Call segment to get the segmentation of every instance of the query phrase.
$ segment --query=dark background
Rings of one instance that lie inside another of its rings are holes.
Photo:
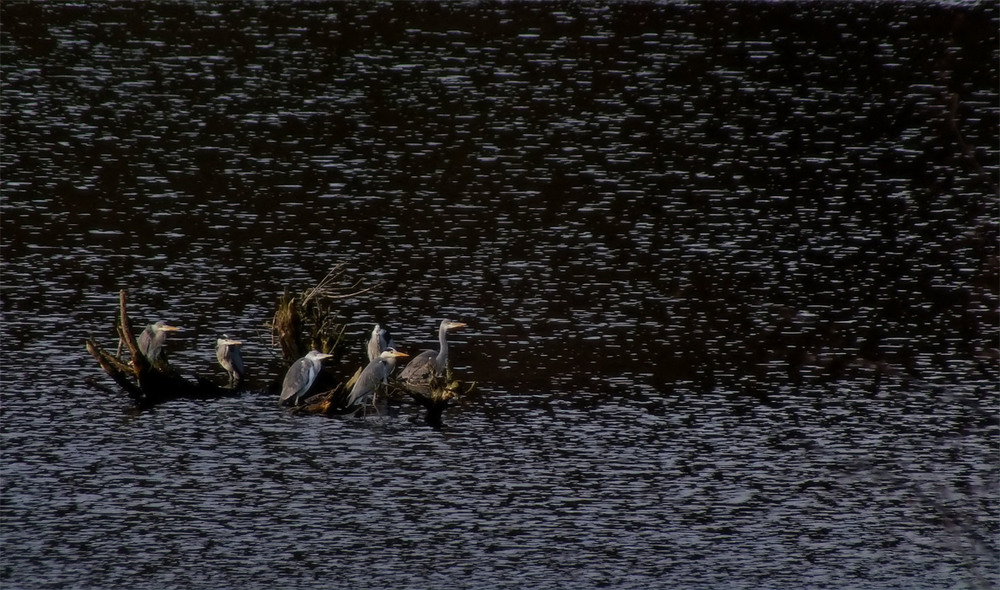
[[[438,4],[434,3],[152,3],[69,5],[11,2],[0,8],[2,175],[2,581],[13,587],[175,587],[356,585],[495,587],[941,587],[988,587],[997,581],[997,11],[991,3]],[[111,325],[120,288],[130,289],[135,323],[164,319],[186,328],[168,343],[176,366],[223,381],[210,346],[221,332],[241,338],[255,389],[280,378],[284,369],[263,328],[284,288],[306,290],[342,261],[352,277],[384,288],[342,303],[352,349],[331,372],[346,376],[362,361],[361,340],[378,320],[408,353],[430,346],[444,316],[470,324],[453,336],[452,363],[478,389],[447,413],[444,431],[427,430],[412,411],[365,423],[286,415],[262,392],[209,404],[178,402],[135,416],[82,348],[87,336],[114,347]]]

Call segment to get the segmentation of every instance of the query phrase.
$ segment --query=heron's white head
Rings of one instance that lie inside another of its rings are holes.
[[[408,357],[409,355],[405,353],[397,351],[392,348],[388,348],[380,354],[380,358],[386,359]]]
[[[449,330],[466,327],[468,325],[464,323],[448,320],[443,320],[441,324],[441,328],[445,330]]]

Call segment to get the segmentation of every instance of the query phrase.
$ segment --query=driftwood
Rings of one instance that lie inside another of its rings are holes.
[[[412,402],[425,409],[424,421],[431,426],[437,428],[443,426],[442,413],[461,396],[469,393],[475,388],[475,383],[468,383],[455,379],[449,369],[446,376],[434,377],[429,383],[417,384],[391,379],[387,387],[376,394],[377,406],[374,415],[383,415],[390,404]],[[345,402],[348,394],[363,369],[358,368],[352,377],[344,383],[338,383],[336,387],[309,397],[303,404],[292,408],[293,413],[337,416],[369,414],[369,408],[346,407]]]
[[[337,322],[338,315],[335,303],[339,300],[350,298],[369,292],[382,286],[381,282],[369,287],[361,288],[359,281],[349,285],[344,279],[346,265],[338,264],[316,286],[297,295],[285,291],[278,303],[277,309],[269,325],[272,335],[272,343],[280,347],[284,359],[289,365],[313,350],[333,355],[335,361],[341,357],[343,337],[346,326]]]
[[[425,409],[425,422],[436,428],[442,426],[442,417],[444,410],[457,400],[461,396],[469,393],[475,388],[475,383],[468,383],[455,379],[449,369],[445,376],[434,376],[428,384],[417,384],[399,381],[392,384],[396,391],[400,392]]]
[[[127,293],[124,289],[119,292],[119,315],[115,322],[115,328],[120,340],[128,350],[130,362],[103,349],[92,339],[86,339],[87,350],[96,359],[103,370],[141,407],[149,407],[167,401],[180,398],[197,399],[210,399],[234,395],[237,390],[221,387],[201,377],[192,382],[184,378],[166,362],[152,364],[139,350],[126,309]]]

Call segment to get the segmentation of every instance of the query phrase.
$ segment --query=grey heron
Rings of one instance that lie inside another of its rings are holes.
[[[160,362],[166,362],[162,349],[167,337],[167,332],[174,331],[178,331],[180,328],[168,325],[162,320],[152,324],[147,325],[139,337],[137,343],[139,351],[150,363],[155,365]]]
[[[395,366],[397,358],[407,357],[407,354],[399,352],[392,348],[387,348],[375,359],[370,362],[361,373],[354,385],[347,399],[347,407],[366,404],[374,398],[374,393],[378,386],[387,381]]]
[[[450,330],[465,327],[464,323],[451,321],[446,319],[441,322],[439,329],[440,350],[436,352],[432,350],[425,350],[413,358],[403,369],[400,375],[400,380],[416,383],[425,383],[430,381],[433,376],[443,374],[447,366],[448,356],[448,345],[446,333]]]
[[[367,346],[367,352],[369,361],[375,360],[382,352],[388,348],[394,348],[394,343],[391,335],[386,329],[382,328],[379,324],[375,324],[370,336]]]
[[[298,360],[288,369],[283,382],[279,403],[285,405],[294,405],[304,398],[322,369],[321,360],[332,357],[332,355],[313,350],[304,357]]]
[[[230,339],[225,335],[221,338],[217,339],[216,346],[216,354],[219,364],[225,369],[229,376],[230,381],[230,385],[238,385],[242,380],[245,373],[245,369],[241,351],[242,342],[237,340]]]

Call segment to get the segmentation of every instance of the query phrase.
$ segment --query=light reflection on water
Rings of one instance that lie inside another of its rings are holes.
[[[86,19],[67,7],[21,4],[3,7],[4,93],[3,444],[2,581],[12,587],[305,587],[309,586],[620,587],[988,587],[996,578],[996,287],[996,73],[996,20],[995,7],[819,6],[793,13],[778,5],[441,7],[401,14],[397,5],[210,8],[198,5],[96,7]],[[214,402],[176,402],[136,415],[121,396],[85,384],[84,377],[109,387],[81,343],[89,336],[110,347],[118,289],[129,288],[135,322],[164,318],[186,328],[170,341],[171,360],[185,371],[223,380],[210,347],[220,332],[243,338],[253,386],[262,389],[283,370],[262,328],[283,288],[306,289],[344,260],[351,276],[389,283],[376,295],[343,302],[352,348],[336,372],[353,372],[372,322],[385,323],[408,353],[433,345],[443,316],[470,324],[452,336],[452,364],[479,387],[446,414],[444,430],[427,429],[414,409],[361,422],[288,415],[262,392]],[[959,93],[956,126],[981,169],[968,159],[946,124],[947,91]],[[953,23],[949,38],[929,22]]]

